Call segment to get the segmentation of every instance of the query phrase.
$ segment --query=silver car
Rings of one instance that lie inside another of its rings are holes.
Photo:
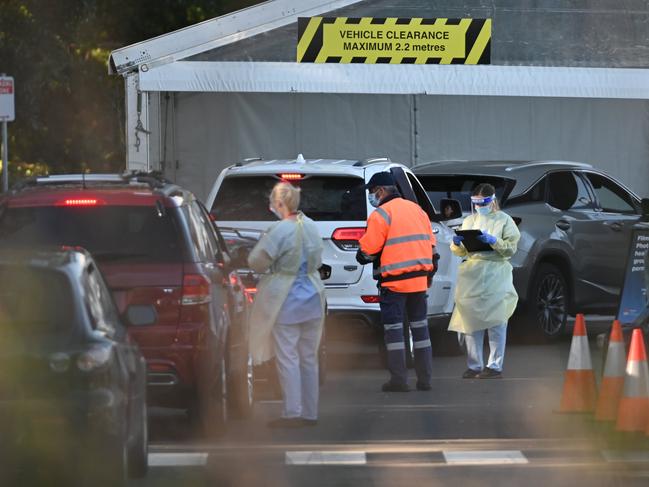
[[[512,259],[514,282],[520,298],[515,327],[526,325],[526,334],[555,338],[563,333],[568,316],[575,313],[616,314],[633,227],[647,210],[649,200],[640,198],[618,181],[588,164],[562,161],[439,161],[416,166],[412,169],[425,188],[432,203],[437,206],[442,198],[460,199],[465,215],[471,212],[470,195],[477,184],[485,182],[493,185],[502,207],[518,223],[521,234],[518,251]]]

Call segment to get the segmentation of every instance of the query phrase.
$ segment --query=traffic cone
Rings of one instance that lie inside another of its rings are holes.
[[[644,342],[641,329],[634,328],[626,368],[623,395],[619,403],[616,427],[617,431],[632,432],[638,431],[643,433],[646,429],[649,418],[649,370]]]
[[[593,412],[596,404],[596,390],[595,377],[592,365],[584,317],[582,314],[577,314],[570,351],[568,366],[564,378],[564,385],[559,412]]]
[[[619,320],[615,320],[610,335],[604,371],[598,399],[595,414],[595,419],[601,421],[616,421],[618,406],[623,391],[624,385],[626,355],[623,335]]]

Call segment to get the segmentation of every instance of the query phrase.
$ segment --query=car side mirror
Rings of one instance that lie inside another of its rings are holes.
[[[440,221],[447,221],[462,218],[462,214],[463,216],[461,205],[459,201],[455,199],[441,199],[440,202]]]
[[[649,222],[649,198],[643,198],[641,201],[641,205],[642,221],[644,221]]]
[[[127,309],[124,318],[127,325],[132,326],[149,326],[155,324],[157,321],[157,313],[155,307],[151,305],[130,305]]]

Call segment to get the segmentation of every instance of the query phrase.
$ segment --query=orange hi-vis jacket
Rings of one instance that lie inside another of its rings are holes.
[[[381,275],[381,285],[395,292],[408,293],[425,291],[428,286],[428,274],[434,271],[433,250],[436,242],[428,215],[415,203],[397,196],[378,207],[368,218],[366,234],[359,241],[361,251],[367,255],[381,254],[379,271]]]

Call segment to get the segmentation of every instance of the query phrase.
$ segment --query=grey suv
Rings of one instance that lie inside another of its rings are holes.
[[[444,197],[460,200],[464,214],[470,213],[470,195],[476,185],[483,182],[492,184],[503,209],[518,223],[521,234],[518,251],[512,259],[514,282],[520,298],[517,321],[532,327],[525,332],[552,338],[562,335],[568,315],[576,313],[615,314],[624,278],[624,270],[633,227],[647,209],[648,200],[640,198],[619,182],[588,164],[562,161],[440,161],[415,166],[413,170],[436,206]]]

